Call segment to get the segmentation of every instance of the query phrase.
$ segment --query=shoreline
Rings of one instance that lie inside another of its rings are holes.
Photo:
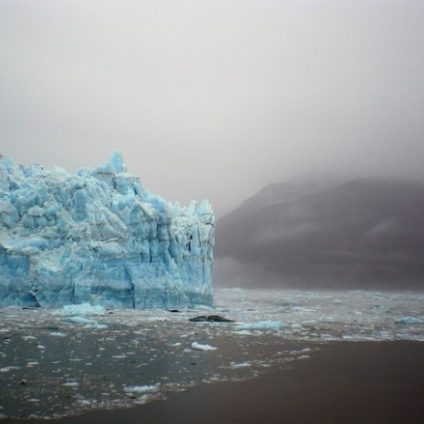
[[[86,424],[95,422],[110,423],[176,424],[183,423],[221,424],[334,423],[421,423],[424,415],[424,343],[404,341],[388,342],[332,342],[310,346],[320,348],[311,352],[309,359],[289,362],[280,370],[270,370],[256,378],[244,381],[207,384],[191,387],[183,392],[171,393],[166,399],[127,409],[90,411],[82,415],[49,420],[52,424]],[[46,419],[3,419],[1,423],[21,423],[27,421],[32,424],[45,423]]]

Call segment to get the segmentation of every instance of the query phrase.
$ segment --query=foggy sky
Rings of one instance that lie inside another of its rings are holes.
[[[307,173],[394,174],[423,178],[424,134],[424,1],[341,1],[212,0],[124,1],[56,0],[44,1],[0,0],[0,152],[22,163],[37,162],[49,167],[56,164],[71,170],[104,162],[116,147],[121,150],[130,172],[139,176],[146,188],[170,200],[210,199],[219,216],[268,183]]]

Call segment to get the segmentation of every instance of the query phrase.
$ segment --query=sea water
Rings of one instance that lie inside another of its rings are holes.
[[[405,340],[424,341],[424,294],[411,292],[319,291],[221,289],[215,291],[215,304],[213,308],[182,309],[177,312],[161,309],[142,310],[130,309],[106,309],[100,306],[80,305],[54,309],[9,307],[0,309],[0,417],[59,417],[91,410],[134,406],[165,397],[170,393],[201,384],[253,378],[271,368],[280,368],[295,360],[308,360],[310,353],[325,343],[337,341],[384,341]],[[226,323],[196,322],[189,321],[193,316],[217,314],[234,321]]]

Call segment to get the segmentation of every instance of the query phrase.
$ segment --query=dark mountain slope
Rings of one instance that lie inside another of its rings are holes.
[[[418,182],[406,180],[370,178],[356,180],[327,189],[314,191],[312,187],[297,190],[298,195],[284,197],[277,193],[274,199],[270,198],[261,206],[261,192],[237,210],[217,222],[215,255],[219,258],[231,257],[244,266],[248,274],[274,285],[282,284],[292,286],[354,287],[399,288],[424,287],[424,196],[424,185]]]

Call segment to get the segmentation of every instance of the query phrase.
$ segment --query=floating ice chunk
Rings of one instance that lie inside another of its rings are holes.
[[[159,390],[159,385],[136,385],[134,386],[124,386],[124,390],[126,393],[139,394],[149,393],[156,392]]]
[[[71,317],[66,321],[87,325],[93,325],[97,323],[96,321],[88,319],[84,317],[78,316],[73,316],[75,317]]]
[[[424,318],[422,317],[405,316],[395,320],[396,325],[397,324],[412,325],[419,325],[424,324]]]
[[[350,334],[344,334],[343,336],[342,334],[342,339],[348,341],[357,339],[358,338],[354,335]]]
[[[22,367],[16,366],[8,366],[0,368],[0,372],[4,373],[7,372],[8,372],[15,369],[16,371],[16,369],[20,369]]]
[[[81,303],[83,304],[70,305],[66,305],[62,308],[55,311],[56,314],[66,317],[66,321],[69,322],[80,324],[87,328],[100,329],[105,329],[109,327],[104,324],[100,324],[96,321],[85,317],[80,315],[97,316],[105,315],[106,311],[102,306],[98,305],[92,305],[88,303]],[[59,332],[54,332],[49,334],[55,336],[62,337],[66,336],[66,334]]]
[[[79,385],[79,383],[78,382],[73,380],[74,381],[68,381],[62,384],[62,386],[69,387],[78,387]]]
[[[312,349],[310,348],[303,348],[305,349],[295,350],[290,351],[290,354],[293,355],[299,355],[304,354],[308,352],[311,352]]]
[[[50,336],[59,337],[66,337],[66,334],[62,332],[50,332],[49,334]]]
[[[249,323],[240,323],[236,324],[236,330],[279,330],[286,326],[285,325],[282,321],[278,321],[266,320],[264,321],[260,321]]]
[[[66,305],[62,308],[55,311],[58,314],[66,316],[89,315],[103,315],[107,312],[102,306],[98,305],[94,306],[88,303],[81,303],[83,304]]]
[[[201,344],[197,342],[193,342],[191,345],[191,348],[195,350],[206,351],[210,351],[217,350],[217,348],[207,344]]]
[[[98,329],[106,329],[109,327],[105,324],[101,324],[94,320],[88,319],[84,317],[80,316],[72,316],[68,318],[67,317],[66,321],[72,323],[80,324],[84,326],[85,328]]]
[[[230,368],[235,369],[242,368],[246,368],[251,366],[252,365],[248,362],[244,362],[240,363],[232,363],[230,364]]]

